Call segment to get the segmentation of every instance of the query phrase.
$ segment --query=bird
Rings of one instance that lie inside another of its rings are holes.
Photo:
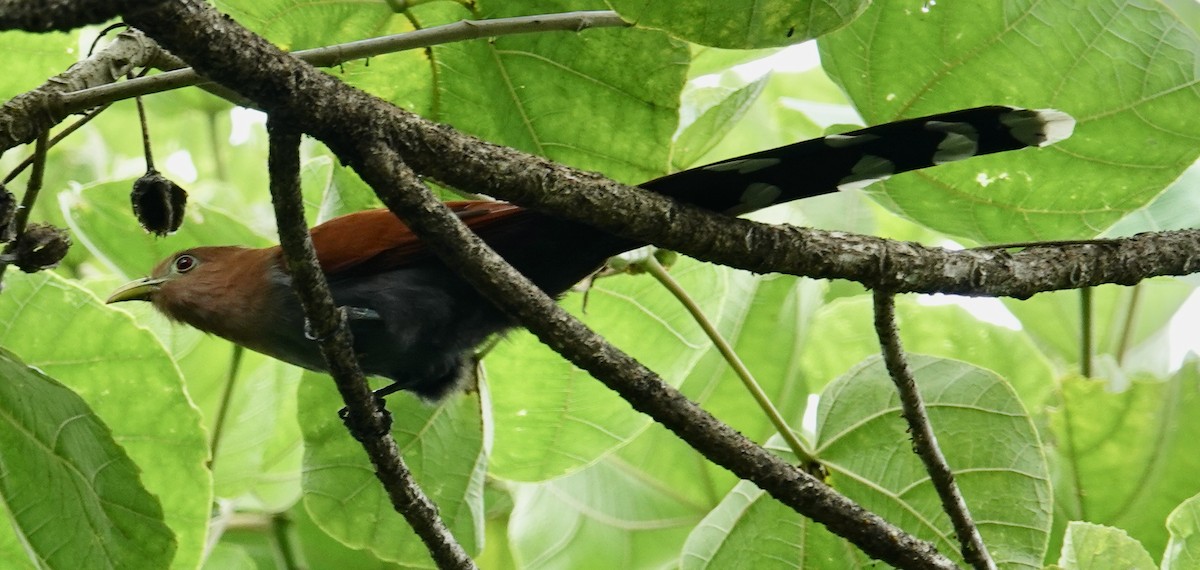
[[[462,385],[475,349],[490,337],[518,325],[430,252],[405,224],[383,208],[340,215],[309,230],[320,267],[327,277],[335,303],[345,310],[354,341],[354,349],[364,373],[392,381],[375,393],[380,397],[403,389],[427,401],[438,401]],[[737,216],[775,204],[862,186],[895,174],[981,155],[1052,144],[1071,135],[1075,122],[1068,114],[1056,110],[986,106],[897,121],[762,151],[671,174],[640,185],[645,189],[716,212]],[[149,276],[116,288],[106,302],[147,301],[170,320],[186,324],[274,358],[315,371],[328,370],[294,293],[280,247],[203,246],[180,251],[158,263]],[[447,201],[448,208],[507,261],[549,295],[557,298],[602,267],[607,258],[646,244],[579,223],[500,201]]]

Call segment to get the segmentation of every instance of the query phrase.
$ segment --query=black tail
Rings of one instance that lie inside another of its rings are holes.
[[[994,106],[964,110],[900,121],[780,147],[676,173],[645,183],[641,187],[711,210],[737,215],[779,203],[833,192],[843,188],[860,187],[894,174],[985,154],[1050,144],[1070,135],[1075,121],[1065,114],[1054,110],[1031,110]],[[488,239],[491,246],[548,293],[557,296],[599,267],[606,258],[645,244],[615,236],[593,227],[530,211],[519,232],[493,233]]]
[[[747,155],[676,173],[644,183],[641,187],[708,209],[737,215],[775,204],[867,185],[895,174],[986,154],[1051,144],[1070,136],[1075,121],[1067,114],[1052,109],[1032,110],[1001,106],[987,106],[904,120],[833,135]]]

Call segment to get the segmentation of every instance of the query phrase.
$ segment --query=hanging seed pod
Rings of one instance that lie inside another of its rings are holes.
[[[18,203],[14,195],[2,184],[0,184],[0,242],[6,243],[11,241],[16,237],[13,233],[12,223],[16,212],[18,208]]]
[[[24,272],[31,273],[55,267],[67,254],[71,242],[66,231],[48,224],[29,224],[22,236],[17,239],[12,252],[13,263]]]
[[[151,169],[134,183],[131,198],[133,210],[141,226],[148,231],[161,237],[178,230],[183,221],[186,206],[187,194],[182,188],[155,170]]]

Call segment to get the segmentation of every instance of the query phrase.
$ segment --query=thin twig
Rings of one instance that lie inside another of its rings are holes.
[[[282,570],[299,570],[305,567],[298,558],[297,546],[292,538],[291,531],[292,522],[286,513],[276,513],[271,516],[270,522],[271,530],[271,545],[276,555],[276,559]]]
[[[874,293],[875,328],[880,341],[885,363],[899,393],[904,418],[908,422],[915,452],[923,462],[945,510],[949,516],[960,544],[964,560],[978,570],[995,570],[995,565],[970,514],[968,507],[954,479],[953,473],[939,447],[922,399],[904,353],[895,318],[894,293],[876,289]]]
[[[228,412],[231,406],[232,398],[245,349],[240,345],[234,344],[231,359],[216,413],[210,443],[210,454],[209,467],[210,471],[215,470],[215,464],[227,419]]]
[[[35,152],[33,158],[33,168],[20,206],[13,219],[13,234],[18,237],[24,233],[33,209],[43,185],[48,146],[47,132],[43,132],[38,136],[35,146]]]
[[[33,167],[21,204],[13,217],[11,234],[14,238],[4,249],[4,259],[13,252],[25,232],[33,208],[43,185],[47,150],[49,145],[47,133],[43,131],[37,136],[33,158]],[[0,258],[0,277],[1,279],[10,263]]]
[[[155,171],[147,119],[142,98],[137,96],[135,99],[139,122],[147,173]]]
[[[1080,296],[1079,308],[1081,317],[1080,354],[1081,361],[1080,366],[1081,375],[1086,378],[1091,377],[1093,366],[1093,296],[1091,287],[1084,287],[1079,290]]]
[[[440,518],[436,507],[417,485],[401,456],[389,429],[389,418],[373,395],[355,358],[351,335],[343,310],[335,306],[328,284],[320,268],[304,218],[303,203],[300,187],[299,134],[287,121],[268,118],[270,188],[275,209],[281,245],[292,284],[347,409],[347,423],[366,451],[396,511],[402,515],[425,544],[436,564],[442,569],[475,569],[474,563]]]
[[[637,265],[643,268],[671,293],[689,313],[713,343],[718,350],[792,451],[801,465],[814,465],[817,461],[792,429],[733,348],[711,322],[696,303],[655,257],[651,255]]]
[[[47,149],[52,148],[68,136],[89,122],[109,107],[113,103],[107,103],[90,110],[80,118],[63,129],[54,136],[50,138],[47,145]],[[27,168],[35,162],[36,152],[29,156],[16,166],[3,180],[0,184],[6,185],[16,178]]]
[[[1115,351],[1118,367],[1122,367],[1128,354],[1127,353],[1132,342],[1133,334],[1138,314],[1140,297],[1145,285],[1140,283],[1130,288],[1130,299],[1126,306],[1125,317],[1123,324],[1116,351]]]
[[[630,26],[614,11],[577,11],[573,12],[474,21],[466,20],[415,31],[294,52],[293,56],[318,67],[334,67],[349,61],[409,50],[480,38],[552,31],[578,32],[589,28],[622,27]],[[61,100],[62,109],[67,113],[78,112],[104,102],[109,102],[196,85],[207,81],[191,68],[183,68],[129,81],[99,86],[63,94]]]

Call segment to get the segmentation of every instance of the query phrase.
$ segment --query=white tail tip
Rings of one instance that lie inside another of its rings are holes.
[[[1063,112],[1053,109],[1038,109],[1034,110],[1015,108],[1011,112],[1002,117],[1001,121],[1008,126],[1013,137],[1027,145],[1041,147],[1051,145],[1069,137],[1073,132],[1076,123],[1073,117]]]

